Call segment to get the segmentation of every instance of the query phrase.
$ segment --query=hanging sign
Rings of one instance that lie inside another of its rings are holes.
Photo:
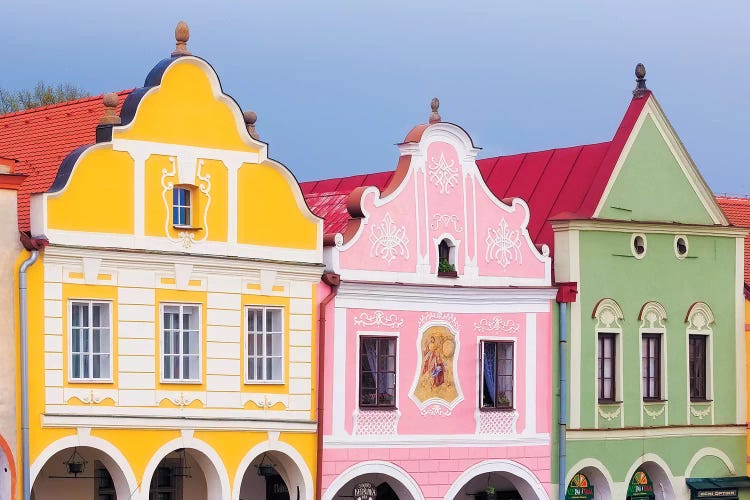
[[[354,500],[375,500],[377,493],[377,491],[373,484],[368,482],[364,482],[356,485],[353,490],[353,494]]]
[[[568,486],[566,493],[566,500],[594,500],[594,486],[590,484],[588,477],[581,473],[578,473],[573,477]]]
[[[635,498],[654,498],[654,492],[652,483],[645,471],[637,470],[633,476],[628,487],[627,496]]]

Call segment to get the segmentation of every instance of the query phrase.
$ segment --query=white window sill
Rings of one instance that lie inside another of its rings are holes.
[[[245,385],[284,385],[285,383],[284,381],[280,380],[245,380]]]
[[[200,385],[204,382],[200,379],[194,379],[196,380],[188,379],[162,379],[160,384],[171,384],[194,385]]]
[[[110,378],[111,379],[69,379],[67,383],[74,384],[110,384],[114,383],[114,380]]]

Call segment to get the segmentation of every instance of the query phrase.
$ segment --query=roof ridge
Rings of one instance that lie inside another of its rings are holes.
[[[80,98],[42,106],[22,110],[0,115],[0,120],[7,118],[14,117],[26,114],[31,114],[37,112],[47,111],[51,109],[61,108],[66,106],[78,104],[99,99],[102,99],[106,92],[101,94],[93,96],[88,96]],[[130,89],[126,89],[114,92],[115,94],[120,95],[131,92],[137,88],[135,87]]]

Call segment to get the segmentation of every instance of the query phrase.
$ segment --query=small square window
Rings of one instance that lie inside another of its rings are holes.
[[[184,187],[173,187],[173,200],[172,213],[173,225],[178,226],[192,226],[192,209],[191,211],[192,194],[191,189]]]

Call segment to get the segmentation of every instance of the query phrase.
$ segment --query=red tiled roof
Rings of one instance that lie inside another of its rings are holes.
[[[716,196],[717,201],[731,224],[735,226],[750,228],[750,197],[742,197]],[[744,254],[744,281],[746,285],[750,286],[750,235],[745,237]]]
[[[602,143],[482,159],[477,161],[481,173],[488,186],[497,198],[519,197],[525,200],[530,206],[531,216],[528,229],[532,240],[539,245],[543,243],[553,248],[553,232],[548,218],[564,212],[582,218],[592,217],[623,148],[650,94],[644,97],[632,100],[612,141]],[[329,234],[343,231],[349,218],[346,206],[347,195],[355,188],[361,186],[374,186],[383,190],[388,184],[394,172],[383,172],[375,174],[363,175],[301,183],[302,190],[313,212],[325,219],[324,233]]]
[[[18,192],[19,230],[26,231],[30,230],[29,201],[30,194],[44,192],[49,188],[54,180],[61,162],[71,151],[80,146],[95,142],[95,130],[104,111],[102,96],[95,96],[28,110],[21,111],[0,116],[0,156],[17,160],[14,172],[28,175]],[[132,90],[118,92],[119,101],[118,112],[125,98]]]

